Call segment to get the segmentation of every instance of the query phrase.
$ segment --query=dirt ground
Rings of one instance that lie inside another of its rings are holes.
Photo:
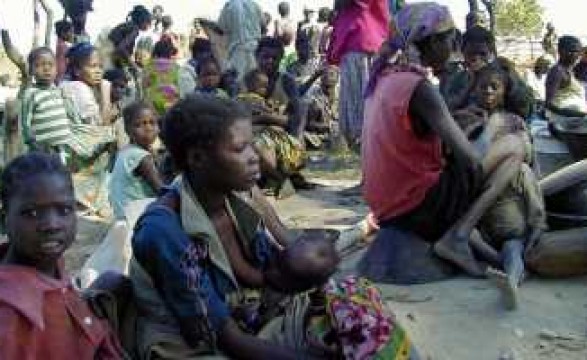
[[[408,330],[415,344],[421,351],[424,359],[447,360],[587,360],[587,293],[586,278],[550,281],[531,278],[521,288],[521,308],[513,312],[504,311],[500,305],[498,291],[488,281],[463,278],[456,278],[438,283],[414,286],[397,286],[380,284],[387,303],[400,321]],[[367,209],[359,196],[340,192],[357,184],[360,176],[357,170],[357,160],[351,156],[329,156],[312,155],[307,175],[320,186],[316,190],[300,192],[285,200],[273,201],[279,213],[288,226],[299,228],[320,227],[343,229],[359,221],[366,213]],[[80,268],[108,227],[108,223],[81,220],[78,241],[67,255],[67,266],[74,271]],[[342,272],[351,272],[355,263],[362,256],[360,252],[349,256],[341,268]]]

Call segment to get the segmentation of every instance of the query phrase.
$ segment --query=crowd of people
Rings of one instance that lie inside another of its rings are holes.
[[[18,127],[24,154],[12,160],[1,173],[1,199],[8,241],[0,246],[0,358],[193,359],[200,358],[279,359],[334,358],[357,359],[420,359],[419,354],[402,327],[385,310],[378,289],[365,279],[333,277],[341,260],[337,243],[323,233],[291,234],[265,197],[285,197],[289,191],[310,189],[314,186],[301,175],[310,150],[327,150],[342,141],[361,158],[363,194],[370,212],[351,241],[369,246],[365,239],[374,234],[374,242],[393,243],[400,232],[411,234],[402,246],[418,241],[431,248],[427,256],[469,276],[491,278],[501,287],[508,309],[518,307],[517,291],[528,270],[543,273],[556,266],[558,275],[585,271],[585,262],[564,261],[586,248],[583,234],[567,230],[549,232],[544,198],[587,180],[587,163],[580,162],[540,180],[530,126],[546,118],[553,135],[587,120],[587,53],[576,36],[560,36],[556,60],[546,53],[525,73],[498,53],[493,32],[472,21],[461,35],[447,7],[436,4],[380,0],[336,0],[334,8],[304,9],[304,19],[295,25],[288,2],[279,3],[275,22],[254,0],[228,0],[217,21],[196,18],[189,37],[174,32],[173,19],[160,7],[135,6],[124,21],[90,42],[84,26],[92,1],[71,1],[70,18],[56,22],[57,48],[38,47],[29,52],[28,65],[32,80],[19,95]],[[79,215],[111,218],[127,227],[132,254],[121,273],[105,272],[86,288],[63,273],[63,255],[75,239]],[[137,219],[129,215],[129,206],[147,199],[153,200]],[[554,243],[577,245],[548,252]]]

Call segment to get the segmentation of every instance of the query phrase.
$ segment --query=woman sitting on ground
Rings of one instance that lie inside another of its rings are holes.
[[[391,40],[388,51],[374,68],[367,94],[362,153],[365,198],[381,227],[380,236],[385,236],[387,229],[399,229],[412,232],[434,245],[435,254],[474,276],[480,276],[484,273],[473,257],[469,243],[472,237],[477,238],[475,228],[481,218],[494,203],[518,172],[524,156],[524,144],[515,136],[505,136],[496,143],[484,158],[474,149],[453,119],[445,102],[439,92],[426,78],[426,71],[405,58],[412,53],[408,47],[415,46],[420,57],[414,60],[432,69],[437,74],[442,70],[451,53],[454,42],[455,27],[448,8],[434,3],[418,3],[404,7],[397,15],[398,36]],[[388,60],[393,57],[397,60],[389,65]]]
[[[169,110],[163,122],[162,138],[181,174],[172,187],[150,207],[139,221],[133,239],[134,258],[131,262],[130,275],[134,285],[139,312],[137,341],[140,358],[149,359],[165,357],[191,359],[204,354],[224,354],[236,358],[294,359],[307,355],[314,349],[303,341],[306,324],[292,327],[283,325],[304,319],[308,298],[304,296],[295,296],[283,312],[271,293],[296,294],[324,283],[336,269],[338,258],[331,240],[323,239],[297,241],[289,245],[282,228],[255,204],[260,204],[251,198],[251,191],[259,177],[259,161],[253,146],[253,132],[249,113],[238,102],[209,95],[193,95],[181,101]],[[264,327],[272,318],[276,327]],[[257,337],[261,331],[265,339]]]
[[[258,68],[267,75],[268,79],[265,98],[286,110],[281,114],[286,115],[287,121],[284,127],[291,138],[296,140],[298,149],[276,137],[266,137],[263,146],[270,152],[277,152],[280,147],[286,148],[282,152],[290,153],[295,156],[297,163],[291,167],[291,171],[282,172],[285,179],[289,178],[294,186],[299,189],[305,189],[313,187],[302,176],[299,172],[303,166],[303,162],[305,154],[304,143],[304,132],[306,127],[308,107],[307,103],[302,100],[300,91],[294,78],[290,75],[279,70],[279,66],[284,54],[283,44],[277,39],[266,37],[260,40],[256,52]],[[294,160],[293,156],[287,162]],[[302,156],[297,156],[300,151]]]

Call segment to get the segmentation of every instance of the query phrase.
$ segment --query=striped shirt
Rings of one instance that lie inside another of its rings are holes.
[[[21,117],[20,117],[23,130],[24,139],[28,143],[33,141],[48,146],[58,146],[67,144],[72,135],[71,124],[75,121],[68,112],[66,100],[61,90],[53,86],[48,88],[31,87],[25,91],[22,103]]]

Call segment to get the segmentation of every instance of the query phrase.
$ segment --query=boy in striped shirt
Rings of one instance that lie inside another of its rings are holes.
[[[25,90],[22,99],[20,117],[25,144],[31,149],[35,149],[55,153],[63,154],[64,147],[72,138],[71,124],[78,121],[72,107],[66,105],[67,101],[62,92],[55,84],[57,72],[55,55],[50,48],[40,47],[31,52],[28,59],[30,70],[34,78],[34,84]]]

